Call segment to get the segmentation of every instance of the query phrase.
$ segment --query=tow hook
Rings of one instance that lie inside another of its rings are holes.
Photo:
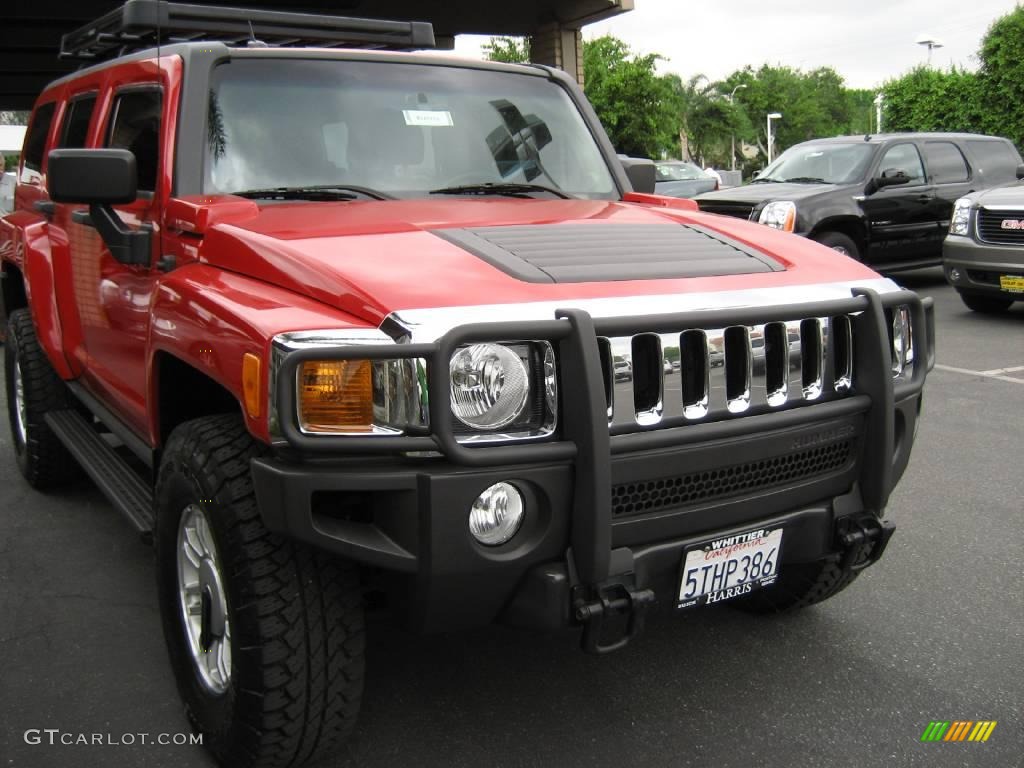
[[[837,521],[837,546],[843,552],[839,567],[844,571],[860,571],[878,561],[883,554],[891,537],[895,531],[895,524],[887,520],[880,520],[872,515],[864,515],[857,517],[846,517]]]
[[[621,581],[613,581],[595,587],[585,588],[582,584],[573,588],[573,614],[577,622],[583,625],[581,647],[586,653],[605,654],[622,648],[643,631],[646,611],[656,604],[655,593],[649,589],[638,589]]]

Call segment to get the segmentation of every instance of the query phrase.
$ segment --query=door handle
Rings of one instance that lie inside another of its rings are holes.
[[[935,199],[935,194],[921,193],[915,198],[919,201],[930,201]]]
[[[33,203],[34,210],[48,217],[54,215],[56,209],[56,205],[53,201],[47,200],[38,200]]]

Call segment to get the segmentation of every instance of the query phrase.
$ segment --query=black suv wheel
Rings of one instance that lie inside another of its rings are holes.
[[[964,304],[973,311],[988,314],[996,314],[1004,312],[1012,305],[1014,300],[1000,296],[969,292],[960,290],[959,293]]]
[[[5,379],[8,411],[15,454],[19,470],[31,486],[40,490],[61,485],[75,477],[79,466],[43,419],[48,411],[69,408],[70,400],[66,385],[57,375],[39,344],[29,309],[23,308],[12,312],[9,318],[5,348]]]
[[[261,451],[235,415],[195,419],[176,428],[168,441],[157,482],[155,541],[159,592],[165,635],[174,672],[191,721],[204,736],[204,743],[224,765],[233,767],[298,765],[334,754],[353,726],[359,707],[363,681],[364,630],[361,592],[354,566],[273,534],[264,527],[256,505],[249,464]]]
[[[860,250],[854,240],[841,232],[827,231],[814,236],[813,239],[821,244],[826,246],[855,260],[861,260]]]

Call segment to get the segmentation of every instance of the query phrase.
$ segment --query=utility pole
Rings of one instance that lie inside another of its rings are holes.
[[[736,166],[735,134],[733,131],[731,138],[731,170],[736,171]],[[733,88],[729,96],[730,107],[733,107],[735,94],[737,90],[748,88],[746,84],[739,84]]]
[[[777,112],[767,113],[767,161],[769,166],[771,164],[773,157],[773,146],[772,123],[773,120],[782,118],[782,114]]]
[[[884,94],[880,93],[875,96],[874,103],[876,110],[876,134],[882,133],[882,109],[884,98]]]

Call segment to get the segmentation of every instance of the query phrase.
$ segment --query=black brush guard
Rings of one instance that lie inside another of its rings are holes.
[[[611,454],[625,452],[641,437],[646,448],[718,439],[745,434],[743,417],[655,430],[641,434],[610,436],[598,338],[648,332],[663,333],[681,329],[709,329],[816,317],[849,316],[853,324],[855,397],[869,400],[863,456],[858,479],[865,513],[836,533],[844,566],[858,569],[878,559],[891,535],[893,527],[880,519],[893,487],[894,404],[919,395],[935,359],[933,302],[907,290],[881,294],[868,289],[854,289],[850,298],[781,306],[702,311],[633,317],[596,319],[579,309],[558,310],[552,320],[474,324],[454,328],[434,343],[396,344],[303,349],[285,355],[277,376],[277,409],[281,432],[291,446],[308,454],[359,455],[434,451],[463,466],[478,467],[572,460],[576,469],[570,547],[566,555],[572,584],[572,614],[584,627],[584,649],[603,653],[623,646],[642,629],[644,612],[655,601],[651,590],[637,589],[631,577],[612,566]],[[469,446],[457,442],[448,396],[429,397],[430,430],[402,436],[337,436],[304,434],[299,430],[294,383],[299,364],[308,360],[425,358],[429,393],[447,393],[450,389],[449,359],[461,345],[514,340],[548,340],[558,348],[560,388],[574,397],[563,399],[558,440],[518,445]],[[915,357],[911,377],[893,379],[886,309],[909,307]],[[797,407],[760,417],[762,426],[784,426],[801,418],[801,411],[811,407],[820,418],[848,409],[848,399]],[[604,627],[613,615],[621,619],[611,641],[604,640]]]

